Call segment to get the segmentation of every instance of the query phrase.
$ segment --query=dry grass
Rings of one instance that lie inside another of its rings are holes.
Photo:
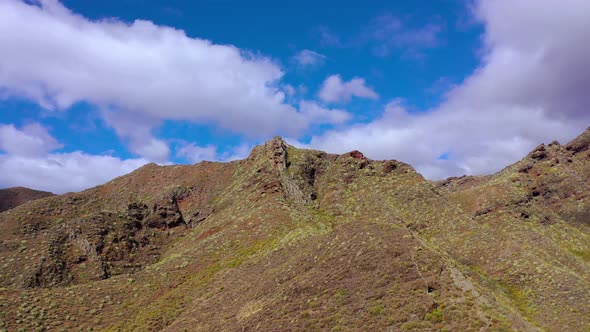
[[[229,163],[202,163],[192,166],[148,166],[87,191],[34,201],[0,214],[3,230],[0,241],[0,330],[35,330],[184,331],[315,330],[338,331],[371,330],[398,331],[536,330],[559,331],[566,325],[570,331],[584,331],[590,327],[590,161],[585,134],[568,146],[552,145],[538,149],[519,162],[492,176],[457,178],[432,184],[407,165],[396,161],[371,161],[356,153],[338,156],[315,151],[294,149],[278,138],[256,148],[247,160]]]

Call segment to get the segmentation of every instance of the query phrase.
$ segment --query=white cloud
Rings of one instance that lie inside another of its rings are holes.
[[[63,193],[71,191],[78,191],[102,184],[118,176],[126,174],[147,163],[145,159],[130,159],[124,160],[109,156],[91,155],[79,152],[71,153],[53,153],[37,157],[30,157],[14,155],[0,155],[0,187],[21,186],[58,193]]]
[[[379,98],[378,94],[370,88],[366,86],[364,78],[354,78],[349,81],[343,81],[340,75],[331,75],[323,83],[318,95],[320,99],[326,102],[337,102],[341,103],[350,101],[353,96],[361,98],[375,99]]]
[[[47,129],[36,123],[33,123],[25,126],[20,130],[16,128],[12,124],[4,125],[0,125],[0,150],[6,151],[8,153],[13,155],[33,157],[46,154],[49,151],[61,148],[63,146],[48,133]]]
[[[533,147],[541,142],[576,134],[581,130],[575,121],[562,122],[555,121],[541,112],[530,111],[523,109],[513,109],[511,115],[498,117],[496,111],[487,109],[475,112],[471,109],[444,109],[418,115],[409,113],[396,101],[388,105],[382,117],[370,123],[333,131],[312,138],[311,147],[333,152],[342,153],[356,149],[373,159],[397,159],[409,163],[425,176],[432,179],[440,179],[451,175],[472,174],[483,174],[493,172],[523,157]],[[440,156],[450,151],[450,160],[439,160]]]
[[[486,48],[481,67],[462,83],[452,88],[444,102],[433,111],[409,114],[398,101],[388,105],[382,117],[369,123],[331,131],[313,138],[310,146],[339,153],[357,148],[370,157],[380,159],[397,159],[411,163],[428,178],[437,179],[452,175],[492,173],[522,158],[537,144],[555,139],[564,143],[582,132],[590,122],[590,95],[586,92],[590,83],[590,67],[586,64],[590,56],[590,30],[586,28],[590,18],[590,2],[579,0],[556,3],[550,0],[536,1],[534,6],[527,0],[503,1],[481,0],[477,7],[477,16],[486,25],[484,38]],[[447,152],[451,157],[447,160],[440,160],[439,156]]]
[[[77,101],[84,100],[102,107],[105,119],[128,144],[131,151],[146,158],[129,160],[78,153],[51,153],[62,146],[43,128],[35,124],[18,129],[10,125],[0,127],[0,149],[7,152],[0,157],[0,185],[36,183],[58,192],[72,183],[79,188],[96,184],[97,176],[113,177],[149,160],[165,160],[170,152],[167,143],[153,136],[152,129],[167,119],[211,123],[246,135],[263,136],[278,133],[295,136],[315,122],[344,124],[350,117],[344,110],[329,109],[312,101],[300,100],[297,109],[287,104],[285,92],[298,94],[293,86],[281,85],[282,71],[272,60],[229,45],[217,45],[205,40],[187,37],[184,32],[141,20],[128,24],[115,20],[92,21],[71,13],[56,1],[43,1],[41,6],[29,5],[21,1],[0,1],[0,31],[19,31],[0,35],[0,96],[16,95],[31,98],[48,108],[65,109]],[[589,38],[590,2],[577,0],[559,3],[549,0],[537,0],[534,7],[527,0],[503,1],[482,0],[477,3],[475,15],[485,24],[483,64],[462,83],[452,87],[442,105],[428,112],[408,113],[399,100],[389,103],[381,117],[369,123],[328,131],[311,139],[312,147],[337,152],[359,149],[372,158],[402,160],[412,164],[429,178],[441,178],[449,175],[490,173],[521,158],[536,144],[553,140],[568,141],[590,124],[589,104],[590,68],[587,64],[590,54]],[[325,103],[346,102],[354,97],[376,99],[380,97],[359,77],[345,82],[338,74],[326,78],[318,95]],[[436,46],[439,29],[433,25],[412,32],[390,20],[388,28],[402,33],[387,40],[389,47],[414,48]],[[195,160],[209,156],[222,160],[246,156],[248,150],[220,154],[216,149],[193,145]],[[388,35],[373,30],[372,41]],[[79,174],[79,180],[69,182],[68,173]],[[326,33],[326,37],[334,44],[340,44],[337,38]],[[90,169],[86,175],[82,169],[83,164]],[[449,154],[447,161],[438,157]]]
[[[282,86],[283,90],[286,94],[289,97],[293,97],[297,92],[297,90],[293,86],[289,84],[286,84]]]
[[[213,161],[218,160],[217,153],[217,149],[214,145],[209,145],[202,147],[197,145],[193,143],[186,143],[176,151],[176,155],[185,159],[192,163],[196,163],[204,160]]]
[[[153,162],[164,163],[168,160],[168,157],[170,150],[167,144],[163,141],[159,139],[150,136],[147,140],[143,141],[132,141],[131,151],[144,158],[148,160]]]
[[[288,100],[292,103],[297,102],[295,101],[301,100],[302,97],[308,93],[308,89],[305,85],[301,84],[295,86],[288,84],[283,84],[282,88],[286,95]],[[310,119],[310,122],[314,121]],[[301,112],[301,109],[298,110]]]
[[[340,109],[328,109],[323,107],[312,101],[304,101],[299,102],[299,108],[302,114],[303,114],[313,122],[316,123],[325,123],[340,124],[344,123],[350,119],[351,115],[344,110]]]
[[[55,0],[42,0],[36,5],[14,0],[0,2],[0,31],[13,33],[0,33],[0,93],[4,96],[15,95],[32,99],[47,108],[65,110],[77,101],[86,101],[121,114],[108,120],[122,138],[128,142],[132,151],[150,159],[159,160],[167,156],[168,148],[148,132],[164,120],[185,120],[214,124],[222,128],[243,134],[259,137],[278,133],[297,134],[309,127],[311,119],[285,102],[285,94],[280,88],[280,80],[283,75],[281,68],[269,58],[228,45],[217,45],[207,40],[188,37],[183,31],[142,20],[137,20],[129,24],[113,19],[93,21],[71,12]],[[111,120],[130,117],[150,119],[140,137],[127,125]]]
[[[326,57],[325,55],[316,52],[308,49],[304,49],[293,56],[293,60],[297,63],[299,67],[313,67],[321,65],[325,61]]]
[[[590,2],[583,0],[574,0],[557,3],[550,0],[535,1],[534,7],[529,1],[519,0],[511,3],[487,0],[481,1],[477,11],[478,17],[486,23],[485,43],[489,51],[485,58],[486,64],[477,75],[472,76],[467,83],[470,88],[457,91],[457,98],[478,99],[486,103],[521,105],[528,108],[539,107],[556,117],[571,116],[590,116],[587,106],[590,102],[590,96],[587,92],[587,88],[590,84],[590,68],[587,64],[590,54],[590,45],[586,42],[590,37],[590,31],[587,27],[590,20]]]
[[[250,153],[254,147],[254,144],[243,143],[222,154],[219,157],[219,161],[225,162],[229,162],[231,161],[244,159],[249,156]]]
[[[158,125],[159,121],[151,117],[133,112],[119,112],[111,110],[103,110],[103,116],[106,122],[112,126],[120,137],[124,139],[127,143],[130,151],[143,157],[151,161],[159,163],[163,163],[167,161],[169,156],[170,150],[167,143],[154,137],[151,132],[152,128]]]
[[[52,153],[51,151],[62,146],[57,140],[48,134],[47,129],[35,123],[26,126],[19,130],[12,125],[6,125],[0,126],[0,147],[5,153],[0,155],[0,187],[22,186],[59,193],[70,191],[77,191],[101,184],[116,177],[127,173],[147,163],[146,159],[130,159],[124,160],[110,156],[89,155],[81,152],[63,153]]]
[[[184,141],[179,141],[179,146],[176,152],[176,156],[185,159],[191,163],[197,163],[203,161],[208,161],[227,162],[247,158],[254,146],[254,144],[244,143],[230,148],[225,151],[221,152],[218,147],[212,145],[200,146],[195,143],[191,143]]]

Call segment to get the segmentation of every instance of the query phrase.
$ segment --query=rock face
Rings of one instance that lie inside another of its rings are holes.
[[[13,208],[19,205],[29,202],[29,201],[46,197],[54,195],[52,193],[43,191],[39,191],[27,188],[19,187],[0,189],[0,212],[8,210]]]
[[[588,128],[584,133],[566,145],[566,149],[574,154],[575,154],[586,151],[590,149],[590,128]]]
[[[586,331],[590,324],[590,139],[589,130],[567,144],[540,145],[520,161],[498,173],[480,177],[468,176],[432,183],[400,161],[373,161],[357,150],[341,155],[293,148],[278,137],[254,149],[248,159],[227,163],[205,162],[190,166],[145,166],[132,173],[86,191],[35,200],[0,214],[0,257],[0,330],[47,330],[182,331],[371,330],[380,331],[563,331]]]
[[[353,150],[355,151],[349,152],[349,154],[350,156],[356,159],[366,159],[364,155],[359,151],[357,150]]]

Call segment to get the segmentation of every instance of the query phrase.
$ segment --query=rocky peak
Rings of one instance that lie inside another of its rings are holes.
[[[354,150],[346,154],[348,155],[355,159],[367,159],[362,152],[361,152],[357,150]]]
[[[545,144],[541,144],[535,148],[529,155],[532,159],[539,161],[543,160],[547,158],[548,152],[546,148]]]
[[[286,169],[287,153],[288,145],[280,136],[275,136],[274,138],[268,141],[261,145],[254,147],[248,158],[248,159],[252,160],[261,158],[270,160],[275,165],[282,169]]]
[[[571,141],[565,146],[567,150],[573,152],[573,154],[576,154],[587,150],[590,149],[590,127],[588,127],[584,132],[573,140]]]
[[[270,158],[273,160],[274,164],[284,170],[286,168],[287,158],[287,153],[288,145],[281,137],[277,136],[271,140],[265,143],[266,148],[269,153]]]

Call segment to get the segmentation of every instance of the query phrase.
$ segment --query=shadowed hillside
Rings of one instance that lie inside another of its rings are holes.
[[[228,163],[202,162],[192,166],[158,166],[152,163],[106,184],[84,191],[33,201],[0,214],[0,306],[0,329],[14,330],[201,331],[361,331],[587,331],[590,327],[590,129],[570,143],[541,145],[523,159],[492,176],[451,178],[440,182],[428,182],[409,165],[396,161],[373,161],[356,151],[341,155],[293,148],[278,137],[254,149],[247,159]]]
[[[39,191],[27,188],[19,187],[0,189],[0,212],[8,210],[13,208],[19,205],[29,202],[29,201],[46,197],[54,195],[52,193],[43,191]]]

